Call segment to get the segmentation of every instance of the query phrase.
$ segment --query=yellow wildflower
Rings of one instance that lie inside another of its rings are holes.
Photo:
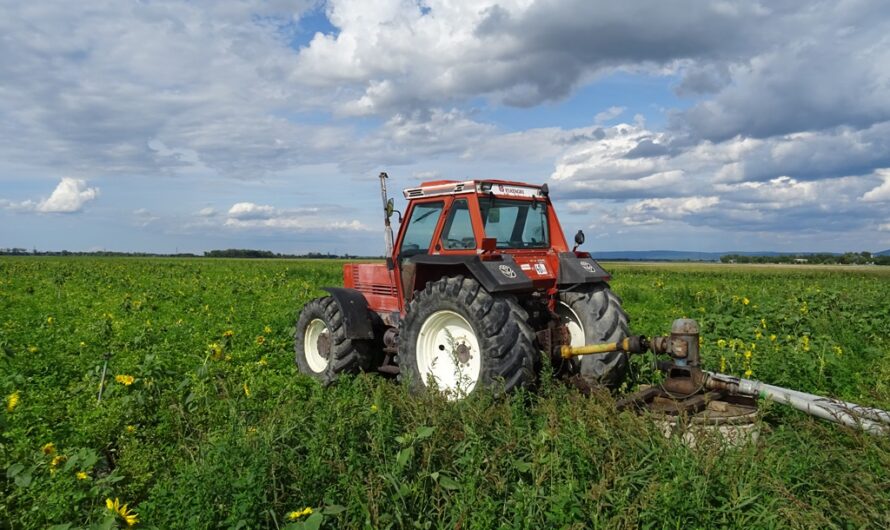
[[[742,303],[747,306],[748,304],[749,306],[750,301],[747,297],[743,297],[745,298],[742,298]]]
[[[720,372],[725,372],[726,370],[726,358],[723,356],[721,356],[720,367]]]
[[[125,425],[125,430],[128,434],[132,434],[136,432],[136,427],[133,425],[127,425],[126,427]]]
[[[220,358],[222,354],[223,350],[221,346],[218,343],[215,342],[208,344],[208,349],[212,356],[216,359]]]
[[[28,352],[31,353],[37,353],[39,350],[39,348],[33,345],[28,347]]]
[[[106,508],[111,512],[121,517],[125,521],[128,526],[134,526],[138,521],[138,515],[131,510],[128,510],[127,503],[121,504],[118,498],[116,497],[113,502],[110,498],[106,498]]]
[[[12,412],[18,405],[20,401],[20,394],[18,391],[14,391],[13,393],[6,397],[6,408],[7,412]]]
[[[756,340],[760,340],[762,338],[762,334],[759,330],[755,332],[755,338]]]
[[[751,369],[747,369],[744,373],[745,377],[747,378],[752,376],[753,375],[753,371]]]
[[[234,335],[234,331],[230,329],[224,332],[223,335],[226,338],[230,338]]]
[[[269,325],[265,325],[267,326],[264,326],[263,331],[265,334],[269,334],[272,333],[272,329]]]
[[[808,305],[806,301],[804,301],[800,307],[800,312],[803,314],[807,314],[808,312]]]
[[[82,340],[79,344],[80,347],[83,348],[87,346],[87,344],[83,341]]]
[[[76,478],[79,480],[86,480],[90,477],[89,476],[86,472],[80,471],[76,473]]]
[[[46,322],[48,325],[52,325],[54,323],[54,319],[52,316],[48,316],[50,317],[47,317]]]
[[[292,511],[288,513],[286,517],[290,521],[295,521],[301,517],[309,515],[313,513],[312,507],[307,507],[302,510],[298,511]]]
[[[54,454],[55,452],[55,447],[53,443],[52,442],[48,442],[41,449],[44,454],[49,455]]]
[[[764,318],[762,318],[760,322],[763,329],[765,329],[767,328],[767,324]]]
[[[840,346],[836,345],[835,345],[833,349],[834,349],[834,353],[839,356],[843,354],[843,350]]]
[[[719,339],[717,342],[718,347],[723,348],[725,348],[727,344],[726,340],[722,339]]]
[[[52,460],[50,464],[50,468],[51,474],[55,473],[57,467],[67,460],[67,457],[63,455],[56,455]]]
[[[251,393],[247,384],[248,383],[243,383],[243,390],[246,397],[250,397],[251,395]]]
[[[809,336],[805,335],[804,335],[801,340],[804,352],[805,351],[809,351],[810,349],[810,341]]]
[[[374,413],[378,412],[378,407],[376,404],[372,404],[370,408],[371,412]]]
[[[258,365],[263,366],[267,366],[268,364],[268,362],[266,358],[265,357],[261,357],[261,358],[257,363]]]
[[[256,340],[256,344],[258,345],[262,345],[264,344],[266,339],[265,338],[263,335],[259,335],[261,336],[257,336]]]
[[[775,334],[771,334],[769,338],[771,340],[769,341],[775,342],[777,340],[777,336]]]
[[[752,353],[750,350],[748,350],[744,352],[744,357],[749,360],[751,359],[753,354]]]
[[[115,380],[119,383],[128,386],[132,385],[134,383],[135,379],[132,375],[120,374],[115,376]]]

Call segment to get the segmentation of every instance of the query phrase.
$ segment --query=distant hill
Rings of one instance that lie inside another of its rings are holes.
[[[890,249],[875,253],[872,255],[879,256],[890,256]]]
[[[712,262],[719,261],[723,253],[711,252],[677,251],[667,250],[653,250],[649,251],[592,251],[591,255],[596,259],[610,261],[608,260],[629,261],[708,261]]]

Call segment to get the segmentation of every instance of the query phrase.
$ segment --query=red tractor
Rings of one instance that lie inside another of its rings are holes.
[[[628,317],[607,283],[610,277],[588,253],[576,250],[585,238],[579,230],[574,248],[569,248],[551,202],[547,186],[495,180],[433,181],[403,191],[408,205],[394,241],[390,223],[394,202],[386,196],[386,173],[380,175],[384,207],[387,245],[385,263],[352,263],[344,265],[344,287],[324,288],[330,295],[307,302],[298,319],[295,338],[296,363],[301,371],[329,384],[343,373],[374,371],[397,376],[417,390],[432,386],[455,398],[485,389],[504,391],[534,386],[546,355],[557,374],[583,384],[615,386],[623,380],[628,360],[622,351],[567,358],[559,354],[562,347],[621,342],[628,334]]]

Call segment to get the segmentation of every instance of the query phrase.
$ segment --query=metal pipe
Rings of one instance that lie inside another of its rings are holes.
[[[732,377],[727,375],[708,372],[709,379],[706,385],[710,388],[720,388],[732,393],[753,397],[758,397],[786,404],[815,417],[861,429],[872,434],[890,434],[890,412],[879,409],[865,407],[852,403],[836,400],[772,385],[758,381]]]
[[[390,217],[388,207],[388,201],[386,185],[386,179],[388,179],[388,174],[385,172],[381,172],[379,176],[385,221],[385,243],[386,253],[385,255],[388,259],[392,255],[394,243],[393,240],[393,232],[390,221]]]

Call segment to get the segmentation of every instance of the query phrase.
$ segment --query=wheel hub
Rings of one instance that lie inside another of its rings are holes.
[[[330,354],[331,348],[331,338],[329,333],[326,331],[320,334],[316,342],[318,354],[325,359],[328,359]]]
[[[454,353],[459,363],[463,364],[467,364],[471,360],[470,349],[466,343],[462,342],[456,346]]]

